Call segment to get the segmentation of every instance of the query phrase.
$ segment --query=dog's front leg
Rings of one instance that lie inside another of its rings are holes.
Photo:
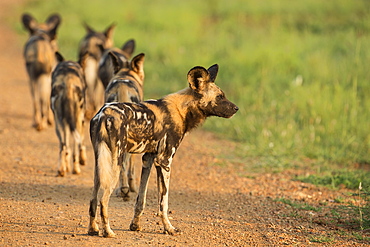
[[[159,205],[159,214],[161,217],[164,228],[165,233],[167,233],[171,235],[175,235],[179,233],[181,231],[180,230],[173,227],[169,220],[168,215],[168,201],[169,193],[170,173],[170,163],[165,169],[161,166],[156,166],[157,174],[158,197]]]
[[[148,185],[150,172],[154,161],[154,155],[149,153],[146,153],[142,158],[143,163],[141,177],[139,190],[135,206],[134,216],[132,221],[130,225],[130,230],[133,231],[140,231],[141,229],[140,222],[140,218],[142,214],[145,207],[146,201],[146,196]]]

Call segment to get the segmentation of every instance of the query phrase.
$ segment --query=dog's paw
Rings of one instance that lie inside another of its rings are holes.
[[[182,233],[182,231],[180,229],[176,228],[170,228],[172,229],[165,230],[164,233],[167,234],[174,236],[179,235],[183,234]]]
[[[81,170],[78,164],[74,164],[74,167],[72,173],[76,175],[79,175],[81,172]]]
[[[118,197],[122,197],[123,201],[128,201],[130,200],[130,196],[129,194],[130,192],[128,187],[121,187],[121,188],[117,190],[117,195]]]
[[[104,230],[103,233],[103,237],[108,238],[115,238],[116,236],[116,235],[112,230],[108,229],[109,230]]]
[[[89,229],[88,234],[88,235],[93,236],[98,236],[99,234],[99,230],[91,229]]]
[[[138,224],[132,223],[130,225],[130,230],[133,231],[141,231],[141,228]]]
[[[65,176],[65,172],[63,171],[58,171],[56,177],[64,177]]]

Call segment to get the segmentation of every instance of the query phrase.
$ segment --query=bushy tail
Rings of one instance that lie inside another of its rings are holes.
[[[96,171],[98,174],[101,186],[103,187],[110,186],[113,178],[119,168],[117,160],[117,148],[111,143],[115,143],[111,138],[111,134],[109,130],[111,121],[114,120],[112,116],[108,116],[103,113],[99,113],[90,121],[90,133],[92,144],[93,144],[96,162]]]

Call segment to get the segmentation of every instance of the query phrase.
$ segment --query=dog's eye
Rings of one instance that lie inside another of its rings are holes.
[[[220,100],[224,99],[224,95],[222,94],[220,96],[219,94],[216,98],[218,99],[216,100]]]

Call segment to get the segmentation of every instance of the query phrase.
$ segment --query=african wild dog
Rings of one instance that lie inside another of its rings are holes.
[[[208,117],[215,116],[226,118],[232,117],[239,109],[236,105],[227,100],[222,90],[214,83],[218,70],[218,65],[214,65],[207,69],[197,66],[190,70],[187,76],[189,87],[173,94],[168,95],[161,99],[145,101],[141,103],[108,103],[103,106],[90,122],[90,134],[95,156],[95,170],[94,187],[89,211],[90,217],[88,235],[99,235],[99,229],[97,220],[98,190],[102,187],[103,193],[100,203],[104,237],[114,237],[115,233],[110,228],[108,217],[108,204],[110,196],[118,180],[120,167],[125,159],[125,153],[144,153],[140,185],[133,219],[130,225],[130,230],[135,231],[141,230],[140,219],[146,203],[146,196],[149,174],[154,163],[157,173],[159,209],[159,215],[161,216],[165,231],[172,235],[176,234],[179,230],[172,226],[168,217],[168,199],[171,164],[177,149],[185,134],[199,125]]]
[[[22,15],[22,22],[24,26],[29,32],[30,36],[24,47],[24,57],[27,71],[30,81],[30,85],[34,111],[33,118],[33,126],[39,131],[45,128],[49,124],[53,124],[53,118],[50,106],[51,74],[56,64],[55,53],[58,49],[56,38],[57,30],[61,21],[61,17],[57,14],[50,15],[45,23],[39,23],[29,14],[26,13]]]
[[[104,101],[104,88],[99,79],[98,74],[99,62],[103,54],[104,50],[113,47],[113,37],[115,26],[115,24],[110,25],[104,32],[98,32],[96,31],[86,24],[85,23],[85,27],[87,34],[83,38],[80,43],[79,48],[79,60],[88,52],[88,56],[84,70],[85,76],[86,77],[87,91],[86,95],[87,101],[87,105],[86,114],[88,118],[94,115],[99,108],[103,105]]]
[[[123,45],[121,49],[119,48],[115,48],[107,49],[103,54],[100,60],[99,64],[98,75],[105,89],[110,81],[114,74],[113,67],[111,59],[111,56],[108,54],[111,52],[116,56],[119,58],[120,67],[124,68],[122,67],[128,68],[129,66],[129,60],[131,57],[134,51],[135,47],[135,42],[134,40],[130,40],[123,44]]]
[[[110,58],[114,75],[105,91],[105,103],[118,102],[133,102],[138,103],[143,101],[144,66],[145,55],[142,53],[136,56],[127,64],[123,64],[121,59],[112,52],[107,53]],[[125,164],[122,168],[118,193],[122,196],[124,200],[129,200],[129,192],[136,192],[135,177],[135,168],[131,154],[127,153],[125,156]]]
[[[83,146],[84,134],[85,97],[86,84],[83,72],[84,61],[85,63],[84,57],[78,62],[64,61],[64,59],[57,51],[56,55],[59,62],[52,75],[51,107],[54,113],[56,133],[60,142],[59,161],[57,176],[64,176],[70,169],[71,160],[73,160],[73,168],[72,172],[75,174],[80,174],[80,164],[85,166],[86,158],[86,152],[84,144]]]

